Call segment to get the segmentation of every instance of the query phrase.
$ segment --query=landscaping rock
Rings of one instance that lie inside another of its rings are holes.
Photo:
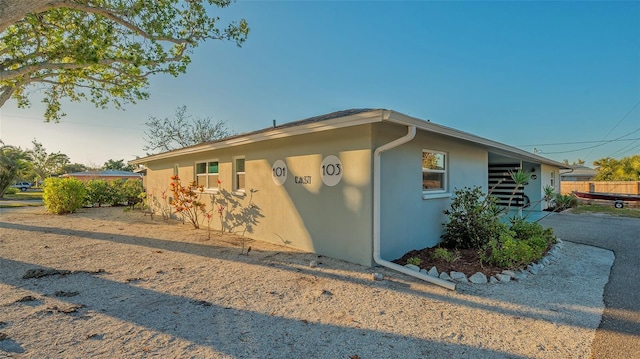
[[[548,258],[544,257],[541,260],[541,264],[545,265],[546,266],[550,264],[550,262]]]
[[[434,265],[428,272],[427,274],[430,276],[435,277],[437,278],[439,275],[437,268]]]
[[[428,274],[426,269],[425,268],[421,268],[419,272],[426,275],[427,274]]]
[[[499,281],[503,283],[509,282],[510,281],[512,277],[510,275],[501,273],[500,274],[496,274],[495,276],[497,279]]]
[[[523,271],[513,273],[515,274],[514,279],[520,281],[525,279],[529,276]]]
[[[452,279],[446,272],[442,272],[439,277],[440,279],[447,280],[451,281]]]
[[[384,277],[381,273],[374,273],[373,276],[373,280],[377,281],[381,281],[385,278]]]
[[[531,264],[527,266],[527,271],[532,274],[535,275],[537,275],[539,273],[539,269],[537,264]]]
[[[454,280],[460,282],[467,283],[468,281],[466,274],[461,272],[451,271],[450,273],[450,277]]]
[[[507,275],[508,276],[512,279],[515,279],[515,272],[511,270],[503,270],[501,274]]]
[[[499,281],[495,276],[491,276],[489,280],[490,283],[498,283]]]
[[[480,272],[478,272],[469,277],[469,281],[472,283],[477,284],[483,284],[488,282],[487,279],[486,275]]]
[[[411,264],[406,264],[405,267],[407,268],[415,271],[418,272],[420,271],[420,268],[418,266]]]

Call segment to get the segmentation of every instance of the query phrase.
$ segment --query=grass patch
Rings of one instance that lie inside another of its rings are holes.
[[[43,194],[42,190],[38,189],[34,190],[32,189],[24,192],[20,192],[13,194],[5,194],[3,198],[0,201],[0,208],[30,207],[35,207],[42,206],[42,200]],[[19,201],[35,201],[35,203],[23,202]]]
[[[614,216],[634,218],[640,218],[640,208],[626,208],[618,209],[614,207],[610,206],[598,205],[581,205],[571,211],[576,214],[589,213],[599,213],[606,214]]]
[[[8,208],[29,207],[39,207],[44,205],[41,203],[26,203],[22,202],[4,201],[0,201],[0,208]]]
[[[42,200],[43,194],[44,193],[40,190],[30,190],[23,192],[19,192],[15,194],[5,194],[3,198],[5,200]]]

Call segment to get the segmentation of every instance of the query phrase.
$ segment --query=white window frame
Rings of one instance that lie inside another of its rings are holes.
[[[442,198],[451,196],[448,183],[449,177],[449,154],[444,151],[428,149],[422,149],[421,166],[422,164],[422,159],[425,153],[430,153],[443,156],[443,169],[431,169],[422,167],[423,182],[424,180],[424,173],[437,173],[442,174],[442,188],[430,189],[426,189],[422,188],[423,199]],[[424,181],[423,184],[424,187]]]
[[[217,159],[209,159],[211,160],[201,161],[195,162],[194,169],[194,177],[197,183],[199,183],[199,177],[205,177],[205,182],[204,189],[210,191],[218,191],[218,182],[213,183],[209,183],[209,176],[215,174],[219,180],[220,176],[220,161]],[[218,173],[209,173],[210,163],[214,163],[214,162],[218,164]],[[198,173],[198,165],[205,163],[205,167],[206,173]]]
[[[246,193],[246,161],[245,156],[235,156],[237,157],[233,157],[233,164],[232,162],[233,170],[233,188],[234,192],[241,193]],[[239,188],[239,182],[238,175],[241,175],[240,174],[244,175],[244,181],[245,185],[243,188]],[[237,161],[239,160],[243,160],[244,162],[244,171],[238,171]]]

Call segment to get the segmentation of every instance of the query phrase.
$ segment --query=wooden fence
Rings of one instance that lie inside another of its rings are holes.
[[[573,191],[588,192],[615,193],[618,194],[625,194],[640,195],[640,181],[561,181],[561,194],[568,194]],[[590,200],[589,203],[612,204],[613,201]],[[625,205],[632,207],[640,207],[640,201],[626,203]]]
[[[640,181],[561,181],[561,194],[568,194],[573,191],[588,192],[617,193],[618,194],[629,194],[640,195]]]

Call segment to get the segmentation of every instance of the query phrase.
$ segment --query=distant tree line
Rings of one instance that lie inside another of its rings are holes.
[[[111,159],[104,163],[103,167],[93,168],[82,164],[70,162],[69,156],[60,152],[47,152],[43,145],[35,140],[32,141],[32,148],[24,149],[20,147],[5,144],[0,139],[0,199],[9,187],[17,181],[27,181],[39,184],[43,182],[46,178],[57,177],[66,173],[82,172],[90,170],[117,170],[132,171],[134,167],[124,162],[124,159],[116,160]]]

